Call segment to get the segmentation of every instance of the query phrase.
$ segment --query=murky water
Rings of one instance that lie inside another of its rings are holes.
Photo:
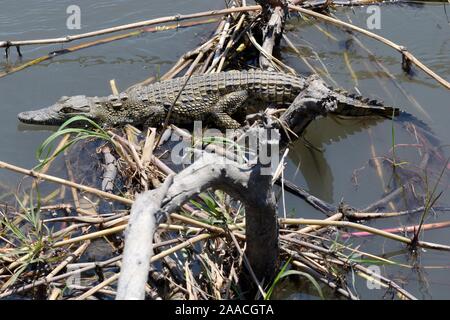
[[[16,116],[18,112],[37,108],[51,104],[63,95],[106,95],[110,93],[109,80],[115,78],[119,88],[123,89],[152,75],[163,73],[184,53],[208,37],[215,27],[211,24],[173,31],[149,34],[90,48],[56,58],[0,79],[0,160],[30,168],[36,165],[35,152],[37,147],[50,133],[50,129],[19,125]],[[290,161],[285,176],[323,200],[336,204],[342,200],[358,208],[364,208],[382,197],[397,177],[385,167],[383,183],[375,169],[372,156],[388,155],[394,137],[395,143],[412,144],[415,140],[401,122],[364,119],[348,120],[326,118],[312,123],[305,136],[306,140],[321,151],[307,148],[301,140],[290,150]],[[450,143],[449,92],[418,70],[410,77],[401,70],[399,53],[374,41],[357,36],[397,79],[397,86],[369,57],[368,53],[359,47],[349,34],[329,25],[309,22],[293,18],[288,25],[288,37],[313,65],[322,69],[317,57],[321,59],[339,86],[354,91],[356,87],[362,94],[381,99],[387,104],[399,106],[429,125],[444,146]],[[450,79],[450,48],[449,23],[442,3],[423,5],[385,5],[381,7],[381,29],[375,32],[405,46],[426,64],[445,78]],[[354,247],[387,257],[397,262],[417,266],[414,270],[399,266],[379,266],[384,274],[402,284],[408,290],[420,298],[449,298],[450,254],[428,250],[420,252],[417,258],[411,256],[403,245],[379,238],[348,239]],[[222,8],[223,1],[169,1],[118,0],[114,1],[85,1],[76,1],[81,8],[81,32],[178,13],[187,13]],[[3,0],[0,9],[0,40],[45,38],[80,32],[66,29],[66,8],[75,1],[27,0],[19,1]],[[291,195],[287,195],[286,212],[294,216],[323,218],[324,216]],[[339,17],[365,27],[368,15],[365,8],[344,8],[335,13]],[[420,215],[416,214],[407,217],[378,220],[370,224],[379,227],[395,227],[419,223]],[[60,45],[22,47],[25,61],[61,48]],[[293,51],[284,44],[282,56],[286,63],[305,73],[310,72]],[[427,230],[423,239],[450,245],[448,229]],[[397,155],[398,161],[420,162],[417,148],[411,147],[399,148]],[[355,286],[363,298],[382,298],[385,290],[369,290],[365,282],[358,280]],[[20,176],[1,170],[0,185],[14,186],[20,181]],[[20,63],[13,49],[9,61],[0,59],[0,72]],[[298,297],[290,282],[279,293],[279,298]],[[427,223],[448,220],[446,213],[438,213],[427,218]],[[447,187],[438,202],[444,205],[448,202]],[[402,93],[398,86],[417,101],[416,105]],[[58,172],[58,164],[51,172],[64,177],[66,172]],[[445,164],[445,159],[435,164],[436,171]],[[345,60],[351,64],[351,70],[347,67]],[[404,209],[397,202],[396,209]]]

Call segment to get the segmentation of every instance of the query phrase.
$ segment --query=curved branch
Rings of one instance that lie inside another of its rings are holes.
[[[169,213],[179,210],[184,203],[194,196],[209,188],[222,190],[244,203],[246,210],[246,253],[252,269],[258,280],[271,278],[277,266],[279,253],[278,242],[278,222],[275,203],[272,190],[272,175],[263,174],[264,165],[258,165],[251,167],[237,163],[213,154],[203,153],[201,158],[184,170],[174,176],[172,180],[157,189],[145,192],[137,198],[131,210],[131,218],[126,238],[123,264],[119,282],[117,299],[142,299],[144,295],[144,286],[146,282],[149,264],[151,259],[151,239],[155,226],[150,217],[156,217],[156,223],[162,222]]]

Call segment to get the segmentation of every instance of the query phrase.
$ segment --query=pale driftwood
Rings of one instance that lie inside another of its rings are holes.
[[[124,251],[116,299],[121,300],[125,299],[132,300],[143,300],[145,297],[145,286],[147,282],[151,256],[153,255],[153,236],[156,227],[154,213],[158,211],[161,206],[162,201],[169,187],[172,183],[173,176],[168,176],[162,186],[158,189],[147,192],[137,195],[134,203],[131,209],[125,240],[126,245]]]
[[[269,20],[264,29],[264,40],[262,46],[265,52],[267,52],[271,57],[273,54],[273,50],[278,44],[282,35],[283,31],[284,23],[285,19],[283,9],[280,5],[274,8]],[[259,63],[261,69],[273,71],[274,69],[272,66],[272,64],[264,54],[260,54]]]
[[[117,175],[117,166],[116,159],[111,153],[111,149],[107,146],[106,146],[102,148],[102,152],[104,157],[104,171],[102,183],[102,191],[108,192],[109,193],[113,193],[114,186],[114,182]]]
[[[245,204],[246,212],[246,253],[252,269],[259,280],[271,278],[277,267],[279,250],[278,245],[278,223],[271,182],[272,176],[262,174],[263,165],[258,165],[251,167],[233,162],[213,154],[203,153],[201,158],[175,176],[170,184],[145,193],[138,198],[144,201],[149,197],[157,199],[164,197],[159,210],[157,207],[159,202],[149,207],[145,214],[136,215],[136,217],[143,216],[156,215],[157,223],[163,221],[167,214],[179,210],[181,205],[197,194],[209,188],[223,190],[235,198],[240,200]],[[124,259],[120,282],[128,285],[119,285],[118,296],[122,299],[131,299],[142,298],[144,294],[143,289],[146,281],[141,277],[135,276],[146,274],[151,259],[150,250],[151,243],[148,239],[148,235],[152,234],[148,219],[143,222],[133,221],[128,230],[127,239],[125,243],[125,252],[131,252],[142,251],[138,258]],[[129,246],[137,246],[137,249],[128,249]],[[144,225],[147,231],[141,230]],[[130,242],[134,237],[138,237]]]

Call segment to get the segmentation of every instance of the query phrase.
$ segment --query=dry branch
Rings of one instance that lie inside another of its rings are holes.
[[[132,23],[128,24],[104,29],[76,35],[69,35],[57,38],[53,38],[34,40],[27,40],[13,41],[9,40],[5,41],[0,41],[0,48],[7,48],[13,46],[38,45],[47,44],[67,43],[72,41],[121,31],[138,28],[146,26],[190,19],[200,18],[201,17],[226,15],[231,13],[242,12],[259,11],[261,6],[248,6],[246,7],[241,7],[218,10],[207,11],[198,13],[183,15],[179,15],[164,17]]]
[[[75,183],[71,181],[49,175],[40,173],[33,170],[26,169],[16,166],[10,164],[2,161],[0,161],[0,169],[7,169],[12,171],[30,176],[39,179],[41,179],[60,184],[75,188],[79,190],[91,193],[96,195],[102,197],[112,200],[131,205],[134,201],[119,196],[90,187]]]
[[[401,236],[375,228],[352,222],[344,221],[319,220],[315,219],[304,219],[301,218],[297,219],[282,219],[279,223],[284,225],[295,224],[309,225],[328,226],[346,227],[353,228],[364,231],[369,232],[373,234],[385,237],[389,239],[401,242],[409,245],[413,245],[413,240],[406,237]],[[420,247],[425,248],[444,251],[450,251],[450,246],[434,243],[422,241],[418,241],[414,244]]]
[[[284,22],[285,20],[283,7],[279,6],[275,6],[268,22],[265,26],[264,31],[264,38],[262,48],[269,56],[272,56],[274,48],[278,45],[283,32]],[[268,59],[264,54],[260,54],[259,64],[262,69],[273,70],[271,62]]]
[[[118,286],[118,292],[116,299],[120,300],[124,299],[139,300],[144,300],[145,296],[145,285],[147,282],[151,256],[153,255],[153,237],[155,229],[154,213],[158,211],[161,206],[162,201],[169,187],[172,183],[173,176],[168,176],[163,185],[155,191],[138,195],[131,209],[127,232],[125,240],[126,245],[124,250],[122,263],[121,274]]]
[[[261,175],[262,165],[251,167],[232,162],[211,154],[205,153],[200,159],[174,177],[171,184],[165,187],[150,191],[142,195],[142,199],[149,197],[155,197],[159,194],[158,199],[164,198],[161,204],[161,209],[153,207],[143,215],[156,215],[157,221],[162,221],[167,214],[178,210],[182,204],[197,194],[209,188],[222,190],[244,203],[246,207],[246,234],[247,246],[246,253],[251,266],[259,280],[272,277],[276,269],[278,257],[278,227],[277,218],[271,185],[271,175]],[[134,259],[124,261],[123,268],[126,279],[128,285],[119,287],[119,296],[124,299],[137,298],[143,297],[142,284],[142,279],[136,280],[136,277],[128,278],[131,270],[140,269],[139,274],[147,269],[151,257],[146,255],[145,260],[141,257],[138,264]],[[139,249],[147,253],[150,251],[151,242],[141,240],[144,232],[135,227],[144,223],[135,221],[129,226],[127,238],[137,237],[141,239],[130,242],[126,241],[125,248],[139,244]],[[147,230],[146,234],[150,233],[149,227],[146,223]]]

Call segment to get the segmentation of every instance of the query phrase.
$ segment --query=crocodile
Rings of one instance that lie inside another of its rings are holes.
[[[65,96],[51,106],[34,111],[21,112],[18,116],[20,122],[44,125],[60,125],[73,116],[82,115],[104,126],[118,126],[129,124],[136,126],[157,126],[162,123],[171,109],[170,122],[176,125],[187,125],[197,120],[210,122],[220,129],[238,128],[242,125],[233,117],[238,111],[250,106],[256,107],[260,110],[269,106],[286,107],[294,103],[303,104],[307,110],[321,114],[332,113],[344,116],[374,116],[391,117],[400,111],[396,108],[388,107],[379,102],[329,87],[317,76],[304,77],[269,71],[255,70],[251,71],[230,71],[176,78],[147,85],[136,86],[119,94],[105,97],[89,97],[82,95],[69,97]]]

